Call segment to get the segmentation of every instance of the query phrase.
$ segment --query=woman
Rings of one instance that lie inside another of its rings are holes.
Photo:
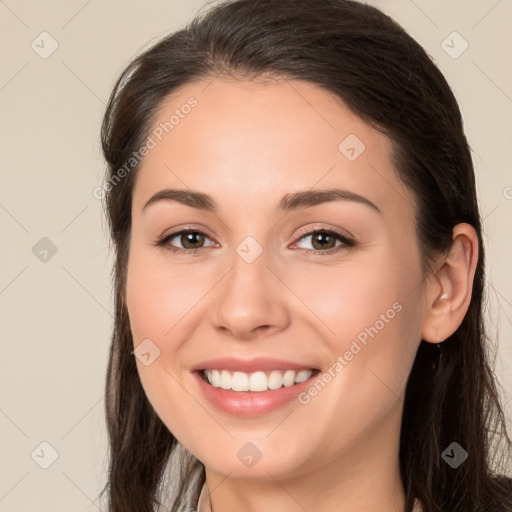
[[[114,272],[116,311],[106,390],[111,456],[108,486],[109,508],[112,512],[197,509],[201,512],[281,510],[454,511],[512,510],[510,482],[505,476],[510,446],[494,375],[486,358],[486,340],[482,323],[484,256],[472,163],[458,105],[445,79],[422,48],[401,27],[377,9],[358,2],[337,0],[239,0],[223,3],[150,48],[130,64],[114,87],[104,119],[102,139],[108,172],[103,190],[116,257]],[[502,465],[492,463],[491,432],[499,434]]]

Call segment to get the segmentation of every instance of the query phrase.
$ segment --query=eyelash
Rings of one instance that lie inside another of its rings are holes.
[[[297,240],[300,241],[308,236],[315,235],[320,233],[335,237],[337,239],[343,243],[327,250],[307,249],[302,249],[306,253],[304,254],[326,255],[332,254],[341,250],[350,248],[356,246],[356,242],[340,232],[334,229],[328,229],[320,228],[300,233]],[[198,251],[207,247],[203,247],[192,249],[186,249],[175,247],[169,244],[169,241],[178,236],[187,233],[196,233],[209,238],[207,234],[203,231],[198,229],[186,229],[174,232],[167,235],[158,240],[155,244],[158,247],[163,247],[173,253],[182,253],[192,255],[198,255]]]

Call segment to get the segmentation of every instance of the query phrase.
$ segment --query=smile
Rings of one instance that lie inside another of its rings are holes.
[[[239,392],[262,392],[270,390],[276,390],[282,387],[290,387],[308,380],[317,371],[313,369],[302,370],[298,371],[292,370],[257,371],[249,373],[238,371],[230,371],[223,369],[202,370],[203,379],[209,383],[212,387]]]
[[[274,369],[265,371],[259,370],[248,372],[232,370],[210,368],[192,371],[192,375],[203,395],[214,408],[233,416],[248,417],[257,417],[271,412],[294,402],[297,398],[312,382],[321,370],[303,368],[294,370],[288,369],[284,370]]]

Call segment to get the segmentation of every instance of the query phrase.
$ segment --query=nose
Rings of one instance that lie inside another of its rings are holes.
[[[255,260],[250,263],[237,254],[234,255],[230,269],[218,285],[215,297],[212,317],[212,321],[216,329],[229,333],[233,337],[240,340],[251,340],[262,335],[269,336],[277,333],[286,328],[289,323],[289,314],[286,304],[286,299],[290,292],[279,278],[275,269],[270,268],[268,259],[264,252]]]

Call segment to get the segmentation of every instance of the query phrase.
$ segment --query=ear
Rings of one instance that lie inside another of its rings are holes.
[[[475,229],[467,223],[460,223],[454,227],[452,237],[453,243],[448,255],[443,257],[438,268],[428,281],[426,289],[426,300],[422,330],[422,339],[431,343],[438,343],[446,339],[455,332],[462,322],[470,304],[472,293],[473,282],[479,254],[478,239]]]

